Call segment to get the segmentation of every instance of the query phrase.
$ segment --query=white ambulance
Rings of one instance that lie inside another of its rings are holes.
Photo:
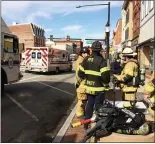
[[[69,56],[68,51],[64,50],[57,49],[50,47],[28,47],[30,48],[26,48],[25,55],[25,71],[28,72],[47,72],[56,71],[54,72],[59,73],[59,71],[72,71],[72,63],[73,62],[69,61]]]
[[[18,37],[10,32],[10,31],[5,23],[1,17],[1,91],[3,95],[4,89],[4,85],[7,84],[13,83],[18,81],[22,78],[22,74],[20,72],[20,61],[19,46]]]

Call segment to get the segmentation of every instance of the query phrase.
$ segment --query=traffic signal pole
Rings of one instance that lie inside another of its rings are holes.
[[[107,65],[110,66],[109,54],[110,46],[110,2],[108,2],[108,20],[106,26],[106,38],[107,46],[106,53],[107,53],[106,57],[107,61]]]
[[[106,39],[107,43],[106,44],[107,46],[106,53],[107,65],[110,66],[109,54],[110,44],[109,45],[110,37],[110,2],[109,2],[105,4],[97,4],[89,5],[77,6],[76,8],[86,7],[91,6],[96,6],[107,5],[108,7],[108,20],[106,26]]]

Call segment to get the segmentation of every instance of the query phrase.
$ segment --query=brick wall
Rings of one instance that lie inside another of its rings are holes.
[[[34,35],[33,30],[31,24],[16,24],[18,25],[9,26],[10,31],[14,33],[19,37],[19,41],[20,43],[24,43],[26,49],[27,46],[28,47],[43,46],[45,46],[45,38],[43,37]]]
[[[133,38],[133,3],[130,1],[129,0],[125,7],[123,6],[122,11],[122,42],[129,40],[132,40]],[[129,20],[130,21],[126,22],[126,19],[128,11],[129,11]],[[128,29],[128,35],[127,33],[128,37],[126,40],[125,36],[125,32],[126,34]],[[124,1],[124,4],[122,4],[125,5],[126,1]]]
[[[137,37],[138,35],[139,37],[140,29],[140,12],[141,4],[141,0],[137,1],[133,1],[132,4],[133,2],[133,38]]]
[[[122,19],[119,19],[117,24],[116,29],[114,36],[114,45],[119,45],[121,43],[122,39],[121,35],[122,37]]]

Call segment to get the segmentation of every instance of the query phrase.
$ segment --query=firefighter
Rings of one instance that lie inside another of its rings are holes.
[[[120,75],[114,75],[114,77],[115,77],[117,81],[119,81],[120,88],[122,89],[123,93],[123,100],[126,101],[130,101],[124,103],[124,107],[129,107],[131,106],[131,102],[135,101],[136,99],[136,93],[139,86],[140,79],[139,78],[139,66],[137,61],[135,57],[137,54],[138,53],[134,53],[132,49],[130,47],[126,47],[122,52],[122,56],[124,59],[123,64],[124,62],[124,65],[123,70],[122,70]]]
[[[155,72],[153,72],[153,73],[149,81],[149,82],[146,83],[144,87],[144,100],[148,102],[149,104],[148,112],[154,117],[155,109],[155,100],[154,102],[155,94]]]
[[[106,60],[104,59],[100,53],[100,52],[102,49],[102,45],[99,41],[95,41],[92,45],[92,55],[89,56],[85,58],[83,62],[81,64],[80,69],[78,74],[80,78],[84,80],[85,78],[85,86],[87,97],[87,103],[86,108],[85,119],[87,119],[91,118],[93,113],[94,107],[95,105],[95,110],[103,103],[104,93],[103,93],[106,87],[107,88],[110,81],[110,70],[107,66]],[[88,128],[88,124],[85,124],[84,127],[86,129]]]
[[[85,106],[85,102],[86,104],[87,97],[85,93],[85,89],[83,88],[84,82],[84,80],[80,79],[82,78],[79,78],[77,74],[78,74],[80,62],[81,64],[85,57],[87,57],[89,54],[89,49],[86,47],[82,47],[84,48],[81,48],[80,54],[76,62],[76,89],[78,101],[77,107],[76,114],[77,117],[81,117],[84,116]]]

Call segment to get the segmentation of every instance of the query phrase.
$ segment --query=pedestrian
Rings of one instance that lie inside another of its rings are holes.
[[[94,109],[94,107],[96,111],[97,109],[103,102],[103,98],[104,98],[102,94],[108,86],[108,85],[110,81],[110,68],[107,67],[107,63],[100,53],[102,49],[102,45],[99,41],[95,41],[92,45],[92,55],[85,58],[83,62],[81,64],[80,69],[78,74],[81,79],[85,80],[85,85],[87,97],[87,103],[86,108],[85,119],[88,119],[92,117]],[[85,124],[84,127],[86,129],[88,128],[88,124]]]
[[[148,111],[151,115],[153,118],[155,114],[155,100],[154,102],[155,96],[155,71],[153,71],[152,75],[149,81],[149,82],[146,83],[144,87],[144,100],[149,103],[149,106]]]
[[[122,89],[123,93],[123,100],[126,101],[130,101],[124,103],[124,107],[129,107],[131,106],[131,102],[135,101],[136,99],[136,93],[139,86],[140,81],[139,66],[139,65],[135,57],[137,54],[138,53],[134,53],[132,49],[130,48],[132,47],[127,47],[123,50],[122,55],[124,59],[124,63],[123,61],[124,65],[123,70],[122,70],[120,75],[114,75],[114,76],[117,80],[118,81],[119,81],[120,88]]]
[[[114,59],[114,62],[111,63],[111,70],[113,74],[120,74],[121,73],[121,69],[120,60],[118,59]]]
[[[84,82],[84,80],[79,77],[78,76],[79,67],[82,62],[83,62],[84,58],[88,56],[89,54],[89,49],[87,47],[83,47],[82,49],[81,47],[80,55],[79,55],[77,60],[76,61],[76,89],[78,101],[77,105],[76,114],[77,117],[81,117],[84,116],[85,110],[85,106],[87,99],[87,97],[85,93]]]

